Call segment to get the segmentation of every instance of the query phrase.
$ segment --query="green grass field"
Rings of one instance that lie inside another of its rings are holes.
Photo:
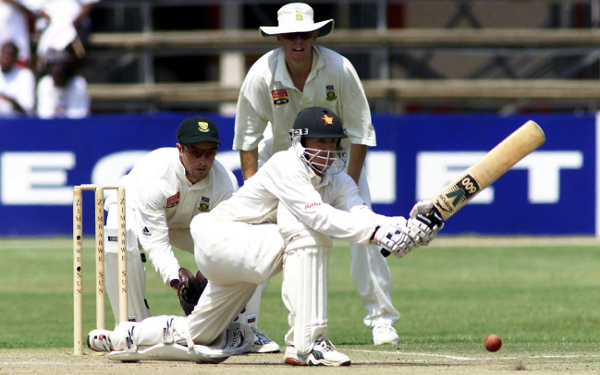
[[[494,245],[494,239],[471,239],[465,247],[459,242],[445,242],[442,236],[437,244],[417,250],[402,259],[388,258],[394,284],[393,302],[403,316],[397,327],[402,342],[397,346],[377,347],[370,345],[370,331],[362,322],[365,313],[356,294],[349,273],[350,261],[348,249],[343,243],[337,243],[330,260],[329,290],[329,336],[332,342],[345,348],[431,352],[441,352],[457,355],[478,353],[484,355],[483,341],[488,334],[495,333],[503,339],[502,355],[526,352],[531,355],[548,353],[558,355],[599,353],[600,313],[600,247],[590,242],[583,244],[547,241],[538,246],[519,246],[518,242]],[[0,324],[0,348],[61,348],[72,352],[73,338],[73,303],[72,244],[69,238],[46,239],[0,239],[0,291],[1,295]],[[281,345],[287,328],[286,311],[281,301],[280,290],[281,279],[279,275],[271,281],[262,301],[259,326]],[[182,314],[174,292],[162,284],[155,272],[148,266],[147,298],[153,314]],[[84,333],[95,327],[94,262],[91,238],[84,241]],[[186,267],[194,268],[191,254],[178,251],[177,256]],[[115,324],[107,300],[107,328]]]

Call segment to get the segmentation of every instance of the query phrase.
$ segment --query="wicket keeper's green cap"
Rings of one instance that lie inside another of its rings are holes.
[[[207,117],[197,116],[185,119],[181,122],[177,130],[177,139],[180,144],[191,144],[201,142],[214,142],[221,146],[219,138],[218,129],[215,123]]]

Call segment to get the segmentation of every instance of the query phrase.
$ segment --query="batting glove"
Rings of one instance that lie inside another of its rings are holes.
[[[427,246],[444,226],[444,221],[439,212],[433,205],[433,203],[429,200],[424,200],[416,203],[411,210],[409,215],[411,219],[421,222],[431,229],[431,233],[424,231],[428,236],[419,235],[422,239],[421,243],[423,246]],[[412,223],[413,227],[423,230],[422,226],[418,225],[418,223]]]
[[[411,227],[406,225],[406,219],[404,225],[388,224],[378,227],[375,231],[371,243],[380,246],[384,249],[394,254],[398,258],[400,258],[418,246],[416,242],[420,240],[414,231],[411,232]]]

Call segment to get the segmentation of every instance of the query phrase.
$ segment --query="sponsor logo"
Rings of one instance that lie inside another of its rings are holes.
[[[316,203],[311,203],[306,205],[304,208],[306,210],[307,210],[313,207],[320,206],[321,204],[322,203],[314,202]]]
[[[289,104],[289,96],[286,89],[282,88],[283,89],[275,89],[271,91],[271,95],[273,99],[273,102],[276,108],[277,107]]]
[[[180,198],[180,192],[177,192],[176,194],[168,198],[166,204],[165,208],[168,209],[172,208],[178,205]]]
[[[198,210],[201,212],[205,212],[209,211],[209,207],[210,199],[211,198],[203,196],[199,205]]]
[[[151,236],[151,234],[147,227],[144,227],[142,231],[142,234],[145,236]]]
[[[333,101],[337,99],[336,93],[335,90],[334,85],[326,85],[326,100],[329,101]]]
[[[209,132],[209,124],[206,122],[198,122],[199,127],[198,128],[199,131],[204,133]]]
[[[467,174],[445,192],[435,204],[438,209],[447,213],[452,213],[456,209],[461,207],[469,201],[469,199],[480,191],[480,187],[477,181],[472,176]]]
[[[116,236],[106,236],[109,238],[107,238],[109,242],[118,242],[118,237]]]

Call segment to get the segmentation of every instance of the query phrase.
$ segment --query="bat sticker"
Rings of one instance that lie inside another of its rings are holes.
[[[446,192],[439,196],[438,199],[434,203],[438,210],[448,213],[453,213],[457,207],[459,208],[466,203],[469,199],[480,191],[480,185],[471,175],[467,174],[453,185],[447,188]]]
[[[455,185],[457,189],[456,191],[446,194],[446,197],[450,199],[453,197],[452,204],[455,208],[464,197],[465,202],[468,200],[480,190],[479,184],[477,182],[473,177],[467,174]]]

